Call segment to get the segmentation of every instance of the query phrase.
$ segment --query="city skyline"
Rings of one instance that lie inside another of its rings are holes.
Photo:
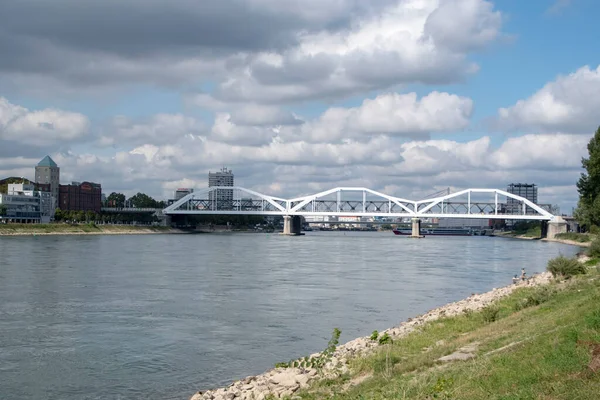
[[[337,186],[361,186],[414,199],[449,186],[454,190],[470,187],[503,188],[511,182],[536,182],[540,199],[569,211],[577,202],[576,183],[588,142],[600,122],[595,111],[600,108],[600,55],[592,51],[597,4],[589,0],[535,2],[467,0],[378,0],[367,4],[353,0],[310,2],[299,8],[296,2],[263,0],[151,3],[143,5],[131,0],[118,3],[91,2],[85,9],[68,0],[56,4],[31,0],[0,5],[0,48],[11,62],[0,62],[0,177],[21,176],[35,181],[31,168],[47,154],[61,167],[61,181],[98,181],[107,192],[146,193],[156,198],[170,198],[178,187],[205,188],[207,174],[225,164],[235,172],[237,185],[283,197],[314,193]],[[150,18],[158,29],[148,29],[145,19]],[[130,15],[125,25],[118,15]],[[82,24],[87,27],[85,35],[77,30]]]

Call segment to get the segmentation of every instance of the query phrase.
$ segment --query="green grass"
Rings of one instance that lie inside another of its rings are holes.
[[[594,237],[588,234],[584,233],[567,232],[569,233],[561,233],[556,235],[555,237],[556,239],[569,240],[581,243],[584,243],[591,242],[593,238]]]
[[[597,266],[600,262],[600,258],[593,257],[586,261],[585,261],[584,265],[587,267],[593,267]]]
[[[350,373],[337,379],[320,382],[306,391],[295,393],[303,399],[336,399],[345,400],[374,399],[503,399],[597,399],[600,392],[600,373],[593,374],[587,367],[591,358],[590,348],[583,343],[600,343],[600,275],[593,268],[589,274],[543,289],[523,288],[495,304],[499,311],[493,323],[481,312],[437,320],[422,326],[418,331],[384,346],[375,354],[351,361]],[[451,353],[461,347],[478,341],[477,357],[473,360],[443,364],[435,360]]]
[[[532,227],[528,229],[523,233],[521,235],[525,237],[538,238],[542,237],[541,236],[541,227],[539,226],[535,226],[537,227]]]

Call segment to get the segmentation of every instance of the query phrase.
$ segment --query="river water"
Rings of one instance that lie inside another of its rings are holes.
[[[274,234],[219,234],[179,235],[0,237],[0,399],[188,399],[195,391],[228,384],[231,380],[262,372],[277,363],[324,349],[334,327],[342,329],[342,342],[386,328],[440,305],[511,283],[511,277],[525,267],[528,273],[543,271],[547,260],[560,254],[573,255],[579,248],[553,243],[484,237],[429,237],[417,240],[386,233],[314,232],[302,237],[285,237]]]

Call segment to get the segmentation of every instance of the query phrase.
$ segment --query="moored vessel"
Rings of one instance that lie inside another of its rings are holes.
[[[470,229],[464,228],[420,228],[420,235],[427,236],[472,236],[474,232]],[[396,235],[412,235],[412,229],[394,229],[393,232]]]

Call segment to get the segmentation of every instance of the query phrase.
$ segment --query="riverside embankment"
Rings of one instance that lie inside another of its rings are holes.
[[[321,353],[312,354],[306,360],[300,359],[298,363],[305,364],[299,367],[275,368],[260,375],[253,376],[234,382],[228,387],[204,391],[200,391],[192,396],[191,400],[214,400],[253,399],[260,400],[270,398],[287,398],[319,381],[336,379],[348,373],[351,365],[361,358],[367,357],[381,348],[378,340],[374,340],[370,337],[360,337],[337,347],[334,353],[326,359],[324,365],[318,369],[307,365],[313,360],[318,360],[322,357]],[[535,287],[548,284],[552,279],[551,273],[545,272],[536,275],[527,280],[480,294],[474,294],[466,299],[439,307],[417,317],[411,318],[397,326],[378,333],[379,340],[386,335],[395,341],[417,331],[427,324],[440,319],[469,314],[482,310],[494,303],[510,295],[518,289]],[[470,359],[473,352],[466,348],[451,355],[447,360],[460,359]]]
[[[184,231],[167,227],[151,226],[115,225],[76,224],[75,224],[0,224],[0,236],[32,236],[55,235],[130,235],[153,234],[161,234],[184,233]]]

